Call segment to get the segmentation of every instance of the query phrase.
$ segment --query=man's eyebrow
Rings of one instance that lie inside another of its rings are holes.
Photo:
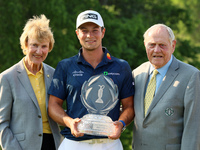
[[[79,27],[79,29],[87,29],[84,27]]]

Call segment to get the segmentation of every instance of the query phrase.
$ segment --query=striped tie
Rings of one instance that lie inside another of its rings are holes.
[[[150,106],[153,99],[156,87],[156,76],[158,72],[156,69],[153,71],[153,74],[151,79],[149,83],[148,84],[145,96],[145,101],[144,99],[145,106],[144,104],[145,108],[145,117],[146,115],[146,114]]]

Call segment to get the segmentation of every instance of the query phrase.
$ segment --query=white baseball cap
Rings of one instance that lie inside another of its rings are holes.
[[[101,16],[98,12],[91,10],[87,10],[83,12],[78,15],[76,22],[76,28],[77,28],[81,25],[85,23],[90,22],[94,23],[101,27],[105,27],[104,26],[103,20]]]

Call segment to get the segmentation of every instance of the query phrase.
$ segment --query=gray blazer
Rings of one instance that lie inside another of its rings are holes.
[[[149,66],[150,68],[150,62],[146,62],[134,70],[133,71],[133,75],[135,82],[135,91],[134,102],[135,116],[133,130],[133,146],[132,144],[134,150],[200,150],[200,83],[200,74],[199,70],[192,66],[184,63],[180,61],[173,57],[173,60],[157,92],[147,113],[146,117],[144,117],[144,102],[145,90],[148,78]]]
[[[0,74],[0,144],[3,150],[41,150],[42,142],[43,127],[40,109],[34,92],[27,74],[23,64],[22,59],[21,61],[5,71]],[[43,62],[44,75],[46,91],[46,108],[47,110],[48,100],[49,97],[47,93],[53,76],[54,70],[53,68],[44,63]],[[61,138],[59,126],[48,116],[49,122],[53,135],[55,141],[56,149],[57,149],[61,141]]]

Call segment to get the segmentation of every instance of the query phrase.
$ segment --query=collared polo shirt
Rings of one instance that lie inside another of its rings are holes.
[[[30,81],[35,94],[39,105],[42,117],[43,127],[43,133],[51,133],[50,124],[49,126],[48,120],[46,106],[46,94],[44,78],[43,68],[43,64],[41,67],[40,71],[35,74],[37,75],[35,75],[28,70],[25,64],[25,59],[23,59],[23,63],[25,68]]]
[[[82,50],[81,48],[78,54],[70,58],[65,59],[59,62],[54,73],[53,80],[48,93],[57,97],[63,100],[66,100],[66,113],[72,118],[80,118],[89,113],[82,103],[80,98],[82,85],[86,81],[91,77],[95,75],[103,74],[111,78],[118,87],[119,94],[118,98],[119,100],[115,107],[109,112],[107,116],[108,116],[114,121],[118,120],[120,111],[120,100],[134,95],[134,88],[132,75],[132,71],[128,63],[124,60],[115,58],[116,57],[111,56],[107,49],[103,47],[104,55],[102,60],[95,69],[86,61],[84,59],[82,55]],[[101,138],[97,136],[87,135],[86,134],[82,137],[75,138],[71,133],[70,129],[66,126],[61,132],[66,138],[77,141],[90,139]]]

